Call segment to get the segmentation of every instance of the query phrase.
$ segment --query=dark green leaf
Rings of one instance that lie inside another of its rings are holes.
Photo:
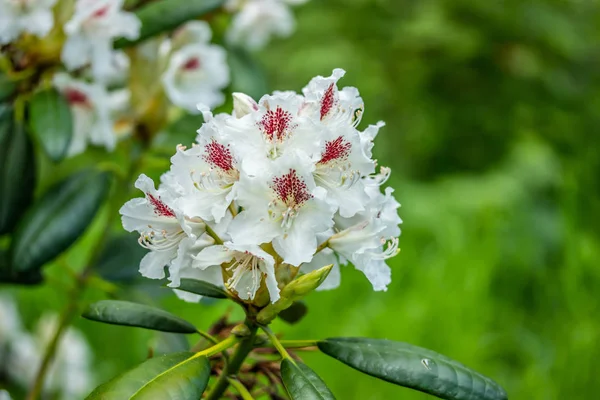
[[[129,46],[161,33],[173,30],[182,24],[190,20],[196,19],[222,6],[225,0],[160,0],[151,3],[141,8],[135,13],[140,20],[142,24],[139,38],[135,40],[128,40],[123,38],[115,42],[115,48],[121,48]]]
[[[29,106],[29,117],[31,129],[47,154],[55,162],[63,159],[67,153],[73,133],[72,117],[70,105],[65,98],[55,89],[48,89],[36,93],[31,100]]]
[[[281,376],[285,387],[289,395],[292,400],[332,399],[335,399],[335,397],[316,373],[303,363],[297,362],[295,363],[285,358],[281,363]]]
[[[15,82],[10,80],[9,78],[4,72],[0,71],[0,102],[1,102],[9,98],[14,92],[17,86]]]
[[[20,221],[11,245],[11,263],[16,271],[25,271],[40,268],[72,245],[80,236],[92,221],[109,190],[110,182],[110,174],[93,171],[85,171],[69,177],[50,188],[46,194],[40,198]]]
[[[334,358],[362,372],[386,381],[434,395],[440,398],[458,400],[469,399],[492,400],[506,400],[507,396],[504,390],[495,382],[488,378],[445,356],[432,351],[405,343],[386,340],[363,338],[329,338],[318,343],[319,349]]]
[[[216,286],[210,283],[204,281],[188,278],[182,278],[180,286],[176,288],[176,289],[200,295],[215,298],[221,299],[228,298],[227,293],[223,289]]]
[[[110,239],[100,254],[99,259],[95,267],[95,271],[104,279],[111,282],[115,282],[124,283],[131,282],[139,278],[139,269],[140,261],[147,252],[144,248],[139,245],[137,235],[124,234]]]
[[[200,398],[206,387],[210,376],[210,364],[205,356],[197,357],[195,353],[186,352],[172,354],[150,359],[95,389],[86,399],[91,400],[116,400],[131,399],[140,400],[144,399],[151,400],[196,400]]]
[[[138,327],[166,332],[185,333],[195,333],[197,330],[192,324],[179,317],[161,309],[142,304],[125,301],[113,300],[103,300],[98,302],[91,304],[82,315],[85,318],[96,321],[117,325]]]
[[[35,187],[35,179],[36,171],[33,147],[21,124],[14,121],[12,107],[0,104],[0,234],[8,233],[13,229],[31,201]]]
[[[293,303],[290,307],[280,312],[278,315],[279,318],[290,324],[294,324],[300,321],[306,314],[308,310],[307,306],[301,301],[298,301]]]
[[[232,80],[231,85],[232,91],[244,93],[257,100],[268,92],[268,85],[266,75],[264,69],[257,61],[253,59],[252,55],[245,50],[237,47],[229,48],[228,56],[228,60],[231,70]]]
[[[43,277],[40,271],[36,270],[21,272],[12,270],[9,260],[7,252],[0,250],[0,283],[27,285],[33,285],[41,283],[43,281]]]

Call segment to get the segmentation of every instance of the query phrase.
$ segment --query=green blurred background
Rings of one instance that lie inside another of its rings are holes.
[[[328,75],[336,66],[348,71],[340,86],[358,86],[366,104],[362,127],[383,119],[387,124],[376,140],[375,153],[381,164],[392,167],[391,183],[402,206],[399,213],[404,220],[400,254],[390,262],[394,279],[387,292],[373,292],[366,278],[352,268],[344,268],[340,289],[312,294],[308,299],[309,315],[297,326],[276,322],[274,328],[288,339],[306,339],[333,336],[365,336],[401,340],[439,351],[499,381],[513,399],[588,399],[600,390],[597,368],[600,357],[600,235],[600,146],[600,46],[600,1],[593,0],[314,0],[295,9],[299,27],[292,38],[275,42],[257,56],[266,68],[271,89],[300,89],[314,75]],[[79,319],[75,325],[86,333],[94,350],[99,383],[145,358],[153,335],[144,331],[97,324]],[[423,399],[429,397],[365,376],[315,352],[302,358],[321,375],[339,399]],[[61,310],[65,303],[59,266],[51,266],[52,284],[43,288],[10,289],[19,296],[21,310],[29,322],[48,307]],[[186,304],[165,291],[159,297],[154,291],[144,292],[170,310],[206,328],[230,306],[215,304],[202,307]],[[83,258],[97,233],[92,229],[68,255],[69,260]],[[88,299],[102,298],[100,292],[91,291]]]

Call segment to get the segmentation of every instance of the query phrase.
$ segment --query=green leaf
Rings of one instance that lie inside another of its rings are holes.
[[[91,400],[144,400],[196,400],[200,398],[208,383],[211,368],[208,359],[204,356],[199,357],[194,353],[182,352],[149,359],[132,369],[96,388],[86,399]]]
[[[56,162],[61,160],[66,156],[71,140],[73,134],[73,130],[71,109],[67,101],[64,96],[54,89],[48,89],[36,93],[31,100],[29,106],[29,117],[31,129],[35,135],[50,159]]]
[[[336,399],[331,392],[317,374],[304,364],[299,362],[295,363],[288,359],[283,359],[281,363],[281,376],[285,387],[289,395],[292,400],[332,399]]]
[[[111,282],[128,283],[135,281],[140,277],[139,271],[139,267],[141,260],[148,251],[139,245],[138,239],[138,235],[123,234],[109,239],[107,243],[104,247],[94,268],[95,271],[104,279]]]
[[[302,301],[298,301],[293,303],[290,307],[282,311],[277,316],[284,321],[290,324],[295,324],[302,320],[306,314],[308,310],[307,306]]]
[[[224,299],[229,297],[223,289],[216,286],[210,283],[204,281],[188,278],[182,278],[180,286],[176,288],[176,289],[208,297],[220,299]]]
[[[72,245],[83,233],[95,216],[109,190],[110,182],[110,174],[87,170],[71,176],[50,188],[32,207],[21,220],[18,225],[11,246],[11,263],[14,269],[20,271],[26,271],[40,268]]]
[[[13,94],[17,87],[17,84],[9,78],[7,74],[1,71],[0,72],[0,102],[6,100]]]
[[[135,13],[142,23],[140,34],[138,38],[134,40],[120,39],[115,42],[115,48],[120,48],[127,47],[164,32],[170,31],[190,20],[196,19],[222,6],[225,0],[159,0],[151,3],[139,9]]]
[[[389,382],[421,391],[445,399],[461,400],[466,399],[495,400],[506,400],[507,396],[504,390],[494,381],[468,368],[462,364],[436,352],[405,343],[386,340],[363,338],[329,338],[318,343],[319,349],[328,355],[362,372]]]
[[[7,252],[0,250],[0,283],[27,285],[35,285],[43,282],[43,276],[39,270],[21,272],[13,270],[10,264]]]
[[[228,53],[228,60],[231,70],[231,85],[232,91],[245,93],[256,100],[260,99],[262,96],[268,92],[268,86],[266,74],[263,67],[254,59],[250,53],[243,49],[238,47],[231,47]]]
[[[22,125],[14,121],[12,107],[0,104],[0,235],[11,232],[32,200],[35,187],[35,177],[36,173],[35,158],[32,144],[25,132]]]
[[[88,319],[100,322],[117,325],[137,327],[166,332],[183,333],[195,333],[197,330],[192,324],[181,318],[161,309],[142,304],[125,301],[113,300],[102,300],[88,306],[82,316]]]

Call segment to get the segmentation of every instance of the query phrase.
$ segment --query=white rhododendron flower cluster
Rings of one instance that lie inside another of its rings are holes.
[[[229,0],[226,4],[226,9],[234,14],[231,26],[227,33],[227,40],[231,43],[245,46],[251,49],[259,49],[264,47],[270,40],[272,36],[287,37],[291,35],[295,29],[295,21],[290,6],[304,3],[309,0]]]
[[[37,368],[42,361],[44,353],[59,322],[57,316],[53,314],[44,314],[38,322],[34,334],[30,333],[24,329],[15,302],[11,297],[4,295],[0,297],[0,319],[2,323],[0,327],[0,371],[8,377],[9,381],[13,382],[24,388],[29,388],[34,381]],[[68,327],[58,347],[54,358],[50,366],[44,388],[44,392],[47,396],[61,400],[78,400],[84,397],[95,383],[91,372],[92,360],[91,350],[83,335],[78,330]],[[0,391],[0,400],[3,395]]]
[[[180,145],[158,187],[145,175],[140,176],[135,186],[145,194],[128,202],[120,210],[125,230],[140,232],[140,244],[151,251],[141,261],[140,271],[146,278],[164,279],[166,265],[171,288],[179,287],[181,277],[192,277],[225,287],[243,300],[252,301],[261,287],[268,291],[271,302],[276,302],[284,281],[277,279],[282,269],[305,272],[331,264],[335,267],[321,288],[333,288],[339,285],[339,264],[351,263],[365,274],[376,290],[385,290],[391,279],[390,269],[384,261],[397,253],[400,219],[397,214],[398,205],[391,188],[380,189],[391,173],[387,168],[377,169],[372,156],[373,141],[383,123],[369,126],[362,131],[356,128],[362,118],[363,103],[356,88],[348,87],[338,89],[337,82],[345,73],[337,68],[330,77],[315,77],[303,90],[302,95],[289,91],[265,95],[257,103],[247,95],[234,93],[234,113],[213,115],[206,106],[199,106],[205,121],[198,131],[196,143],[189,148]]]

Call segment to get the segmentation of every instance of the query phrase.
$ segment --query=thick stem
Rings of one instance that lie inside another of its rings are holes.
[[[242,338],[235,352],[231,358],[229,363],[218,379],[214,386],[208,395],[206,400],[216,400],[220,399],[227,389],[230,384],[229,377],[235,376],[238,372],[247,356],[254,349],[254,342],[258,327],[256,324],[250,321],[246,320],[246,324],[250,330],[250,335]]]

